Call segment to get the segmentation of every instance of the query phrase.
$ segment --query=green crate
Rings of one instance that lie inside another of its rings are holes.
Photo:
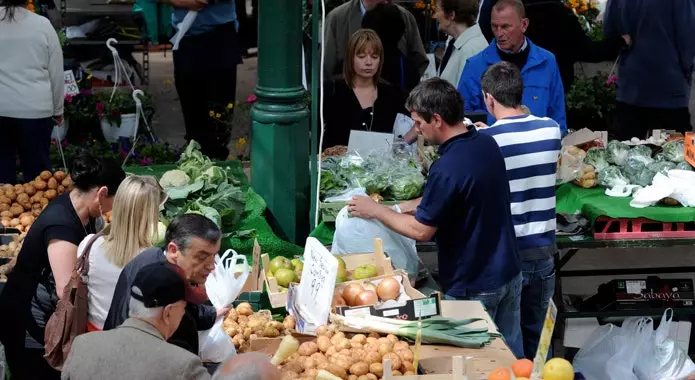
[[[288,313],[284,307],[274,308],[270,305],[270,302],[266,292],[253,291],[251,292],[242,292],[237,299],[233,304],[234,307],[238,306],[241,302],[246,302],[250,304],[254,312],[261,310],[269,310],[273,314],[280,314],[285,315]]]

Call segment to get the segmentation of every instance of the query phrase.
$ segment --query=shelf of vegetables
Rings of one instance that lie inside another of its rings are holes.
[[[322,220],[326,222],[334,221],[337,214],[344,206],[346,201],[354,195],[366,194],[383,204],[389,205],[419,197],[422,193],[425,181],[421,166],[417,161],[415,156],[404,154],[394,154],[389,151],[362,156],[358,154],[348,154],[337,156],[330,156],[323,159],[321,166],[320,189]]]
[[[276,235],[264,217],[266,206],[265,201],[250,187],[241,163],[237,161],[214,162],[200,152],[200,147],[197,142],[191,141],[175,165],[154,165],[146,167],[127,167],[127,173],[141,175],[151,175],[160,179],[160,183],[167,193],[169,197],[160,214],[161,228],[166,226],[171,219],[183,213],[197,213],[207,216],[221,228],[224,234],[221,251],[231,248],[251,259],[255,238],[270,257],[281,256],[291,257],[303,254],[303,248],[283,240]]]

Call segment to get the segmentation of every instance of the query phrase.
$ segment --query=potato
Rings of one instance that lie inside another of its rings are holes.
[[[0,193],[0,204],[5,204],[10,205],[12,204],[12,200],[9,197],[5,196],[4,192],[2,193]]]
[[[42,191],[46,189],[47,187],[47,183],[44,181],[40,179],[33,181],[33,186],[38,190]]]
[[[383,356],[391,352],[392,352],[392,345],[389,343],[381,343],[378,347],[377,351]]]
[[[364,349],[360,348],[354,348],[350,350],[350,354],[353,359],[358,360],[362,360],[364,359],[367,353]]]
[[[352,343],[365,344],[367,340],[366,336],[363,334],[356,334],[350,339]]]
[[[327,370],[330,364],[328,361],[324,361],[322,362],[317,362],[316,367],[317,370]]]
[[[45,191],[45,198],[49,200],[49,201],[55,199],[57,196],[57,191],[54,189],[50,189]]]
[[[382,356],[377,352],[371,351],[373,352],[367,352],[365,355],[364,359],[361,360],[368,363],[377,363],[381,364],[382,360]]]
[[[392,368],[394,371],[399,369],[402,365],[402,361],[398,355],[394,353],[388,353],[382,357],[382,362],[388,359],[390,359],[392,364]]]
[[[319,326],[316,330],[316,334],[317,336],[321,336],[326,335],[326,333],[330,331],[326,325],[321,325],[323,326]]]
[[[333,363],[338,365],[346,371],[350,368],[349,367],[355,362],[351,358],[344,355],[337,354],[329,360],[329,363]]]
[[[6,184],[2,185],[2,190],[3,192],[8,190],[9,189],[13,189],[14,187],[13,185],[9,184]]]
[[[10,205],[2,203],[1,205],[0,203],[0,212],[5,211],[9,211],[10,207]]]
[[[282,371],[281,374],[280,380],[294,380],[299,378],[299,374],[297,372],[289,371]]]
[[[306,377],[313,380],[314,379],[318,376],[318,369],[314,368],[306,370],[304,374],[305,376]]]
[[[32,204],[29,202],[23,202],[19,205],[26,211],[31,211],[32,207]]]
[[[402,349],[407,349],[408,351],[410,346],[409,346],[408,342],[403,341],[399,341],[395,343],[393,347],[393,351],[396,352]]]
[[[24,193],[24,189],[23,185],[19,184],[15,184],[17,185],[14,185],[14,190],[16,194]]]
[[[236,308],[237,313],[240,315],[245,316],[249,316],[253,314],[253,312],[252,308],[250,304],[246,302],[241,302]]]
[[[44,207],[49,203],[49,199],[44,197],[45,198],[41,198],[40,201],[41,206]]]
[[[24,208],[20,205],[17,204],[10,206],[10,210],[9,210],[14,217],[18,216],[24,212]]]
[[[406,372],[414,372],[414,367],[412,362],[408,361],[403,361],[401,366],[400,371],[405,373]]]
[[[318,363],[323,361],[327,361],[327,359],[325,355],[320,352],[317,352],[313,354],[309,357],[313,359],[315,363]]]
[[[11,200],[13,203],[16,199],[16,195],[17,196],[14,190],[15,189],[9,189],[5,191],[5,196]]]
[[[0,222],[3,226],[4,227],[10,227],[10,220],[6,219],[2,219]]]
[[[52,178],[52,177],[47,180],[47,187],[50,189],[57,189],[58,185],[58,183],[55,178]]]
[[[39,216],[42,210],[40,207],[40,203],[39,205],[39,209],[32,210],[32,216],[36,218]]]
[[[21,203],[25,202],[29,202],[30,198],[30,197],[28,194],[24,193],[18,193],[16,198],[16,202],[21,204]]]
[[[337,350],[349,349],[352,347],[349,340],[347,338],[343,338],[339,340],[337,340],[334,344]]]
[[[326,369],[326,370],[336,376],[343,378],[347,378],[347,373],[344,368],[334,363],[329,363]]]
[[[61,185],[65,187],[67,190],[72,189],[73,183],[73,182],[70,177],[66,177],[61,183]]]
[[[65,187],[63,185],[59,185],[57,189],[56,189],[58,194],[63,194],[65,191]]]
[[[62,182],[66,177],[67,176],[65,172],[59,170],[54,173],[53,174],[53,178],[55,178],[58,182]]]
[[[338,352],[335,346],[329,346],[327,350],[325,351],[325,355],[330,358],[331,357],[337,355]]]
[[[302,364],[305,371],[316,367],[316,363],[315,360],[310,357],[302,357]]]
[[[378,341],[378,339],[372,336],[370,336],[366,338],[366,343],[377,343]]]
[[[24,227],[29,226],[33,224],[34,222],[34,218],[31,216],[24,216],[20,218],[20,222]]]
[[[298,373],[300,373],[304,371],[304,360],[299,357],[296,357],[298,358],[287,362],[287,364],[283,365],[283,370],[286,370]]]
[[[316,342],[310,341],[309,342],[305,342],[300,345],[298,351],[299,354],[303,356],[310,356],[313,354],[318,352],[318,346]]]
[[[319,336],[316,341],[317,345],[318,348],[321,352],[326,353],[328,349],[332,346],[331,342],[329,338],[325,336]]]
[[[11,218],[12,217],[13,217],[12,211],[6,210],[8,211],[4,211],[0,212],[0,217],[6,218],[7,217]]]
[[[330,338],[331,342],[331,343],[336,344],[339,340],[344,339],[345,339],[345,334],[342,332],[337,332]]]
[[[232,308],[233,309],[230,309],[226,317],[226,319],[230,319],[232,321],[237,322],[238,320],[238,314],[236,310]]]
[[[290,315],[289,315],[285,317],[282,323],[282,324],[285,329],[292,330],[296,328],[296,321],[294,317]]]
[[[393,376],[403,376],[403,375],[400,371],[396,370],[395,370],[392,372]]]
[[[379,362],[374,362],[369,365],[369,372],[375,375],[380,379],[383,375],[383,364]]]
[[[37,203],[39,199],[44,197],[45,193],[43,190],[38,190],[35,195],[35,196],[37,200]]]
[[[266,327],[262,332],[261,336],[262,335],[264,337],[272,338],[280,336],[280,334],[279,330],[273,327]]]
[[[366,375],[369,371],[369,366],[367,363],[363,362],[356,362],[350,366],[349,371],[351,374],[359,376],[362,375]]]
[[[380,335],[378,333],[374,332],[370,332],[368,335],[368,337],[372,337],[378,339],[380,338]]]
[[[31,196],[35,195],[36,191],[37,191],[34,186],[30,183],[28,183],[23,185],[24,189],[24,191],[27,195]]]
[[[11,227],[15,227],[21,224],[20,219],[16,218],[12,218],[14,219],[11,219],[10,224]]]
[[[378,380],[378,377],[375,375],[371,373],[369,373],[363,377],[366,377],[366,380]],[[358,380],[362,380],[364,379],[360,379]]]
[[[43,170],[39,175],[39,176],[42,180],[46,181],[52,177],[53,176],[51,172],[47,170]]]
[[[413,352],[409,349],[401,349],[394,352],[403,360],[401,361],[413,362],[414,358],[414,356]]]
[[[245,341],[244,337],[240,334],[238,334],[232,337],[232,341],[235,347],[236,348],[238,349]]]
[[[357,380],[359,379],[358,376],[354,375],[350,374],[352,375],[348,375],[347,380]]]

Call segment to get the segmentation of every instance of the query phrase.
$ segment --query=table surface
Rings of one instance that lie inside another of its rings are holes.
[[[628,248],[651,247],[669,247],[687,245],[695,245],[695,239],[647,239],[625,240],[595,240],[592,236],[584,235],[578,235],[576,236],[558,236],[556,241],[559,249],[585,249],[608,248]]]

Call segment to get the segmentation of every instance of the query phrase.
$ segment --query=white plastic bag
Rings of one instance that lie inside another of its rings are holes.
[[[573,363],[576,372],[580,372],[587,380],[639,380],[633,372],[633,368],[638,352],[635,348],[642,345],[652,328],[652,322],[650,318],[627,318],[624,322],[622,328],[611,324],[600,326],[595,330],[574,358]]]
[[[332,244],[331,253],[340,254],[373,252],[373,242],[375,238],[382,238],[384,251],[391,258],[393,266],[397,269],[404,269],[408,274],[410,278],[417,278],[419,266],[415,240],[406,237],[391,230],[376,220],[369,220],[350,216],[346,206],[337,215],[335,223],[336,229]],[[400,208],[396,204],[392,209],[400,213]],[[353,195],[366,195],[363,190],[361,194]]]
[[[189,10],[182,21],[178,24],[176,26],[177,31],[170,41],[171,41],[173,45],[172,50],[178,50],[180,41],[181,41],[194,22],[197,17],[198,13],[199,12],[195,11]]]
[[[213,306],[217,309],[230,306],[239,295],[249,275],[249,267],[245,256],[238,254],[229,248],[222,256],[215,256],[215,270],[208,277],[205,284],[207,294]],[[235,348],[231,339],[222,328],[224,318],[220,317],[215,323],[211,329],[199,332],[200,352],[200,357],[203,362],[219,363],[236,354]]]
[[[650,343],[642,347],[640,354],[641,359],[635,363],[634,369],[639,379],[659,380],[664,379],[684,379],[695,372],[695,363],[690,359],[685,351],[673,340],[668,337],[673,314],[673,309],[667,309],[663,315],[659,327],[654,331],[650,331]]]

